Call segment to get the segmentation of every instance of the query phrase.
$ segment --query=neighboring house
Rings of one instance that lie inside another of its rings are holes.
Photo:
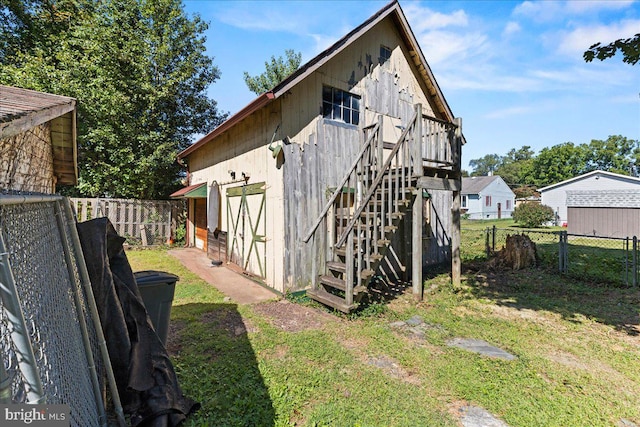
[[[568,233],[573,234],[621,238],[640,236],[640,187],[635,190],[567,190]]]
[[[0,190],[8,190],[45,193],[54,193],[57,185],[75,185],[77,181],[76,112],[76,101],[72,98],[18,88],[0,85]]]
[[[633,177],[604,171],[597,170],[539,189],[541,196],[543,205],[550,206],[556,214],[557,225],[568,226],[567,192],[576,190],[599,191],[633,190],[640,191],[640,178]]]
[[[459,252],[459,222],[456,227],[451,211],[459,212],[461,129],[442,94],[398,3],[392,2],[269,91],[263,94],[179,155],[188,165],[189,186],[172,195],[189,199],[187,243],[207,251],[212,259],[234,264],[275,291],[284,292],[310,287],[308,296],[348,313],[373,277],[414,281],[414,292],[421,295],[423,265],[445,262]],[[454,279],[459,276],[459,257],[452,260]]]
[[[475,177],[466,177],[462,178],[462,199],[461,212],[467,215],[469,219],[498,219],[511,217],[515,206],[515,194],[500,176],[479,176]]]

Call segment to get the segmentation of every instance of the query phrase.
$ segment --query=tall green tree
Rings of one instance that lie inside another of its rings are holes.
[[[73,192],[89,196],[163,198],[179,186],[180,166],[176,161],[176,153],[189,146],[192,134],[208,132],[224,119],[215,102],[207,98],[206,89],[220,76],[210,57],[205,55],[204,32],[207,26],[198,16],[187,17],[179,0],[34,0],[22,9],[19,1],[5,0],[1,14],[12,19],[5,27],[13,30],[2,36],[0,43],[13,48],[13,53],[0,58],[0,82],[74,97],[78,99],[79,184]]]
[[[495,172],[501,163],[501,157],[496,154],[488,154],[478,159],[473,159],[469,161],[469,166],[473,169],[472,176],[485,176],[491,173]]]
[[[543,148],[534,159],[531,175],[531,182],[537,186],[541,187],[559,182],[579,175],[587,172],[587,163],[589,155],[586,145],[575,145],[571,141],[548,148]]]
[[[301,53],[297,53],[291,49],[286,49],[285,54],[286,58],[272,56],[270,60],[265,62],[265,72],[255,76],[251,76],[248,72],[244,71],[244,80],[248,88],[257,95],[264,93],[270,90],[299,68],[302,58]]]

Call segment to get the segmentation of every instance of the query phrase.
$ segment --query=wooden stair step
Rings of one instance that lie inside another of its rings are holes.
[[[324,290],[320,289],[309,289],[306,293],[308,297],[309,297],[328,306],[332,307],[344,313],[348,313],[356,307],[354,304],[350,305],[346,304],[345,300]]]
[[[328,275],[323,275],[321,276],[320,277],[320,283],[324,285],[329,286],[335,289],[342,290],[340,291],[345,291],[346,289],[345,281],[343,279]]]
[[[345,273],[346,271],[346,264],[344,263],[339,262],[335,261],[330,261],[326,263],[328,269],[332,271],[340,272],[341,273]]]

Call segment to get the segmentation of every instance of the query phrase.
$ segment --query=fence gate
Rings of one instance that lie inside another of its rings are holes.
[[[229,227],[227,240],[228,244],[228,260],[240,266],[247,272],[262,278],[266,277],[265,269],[266,263],[266,229],[265,212],[266,186],[264,182],[226,189],[227,209],[227,226]]]

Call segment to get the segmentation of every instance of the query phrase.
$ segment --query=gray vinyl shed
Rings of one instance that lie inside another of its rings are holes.
[[[640,235],[640,190],[576,190],[567,192],[568,233],[575,234],[622,238]]]

